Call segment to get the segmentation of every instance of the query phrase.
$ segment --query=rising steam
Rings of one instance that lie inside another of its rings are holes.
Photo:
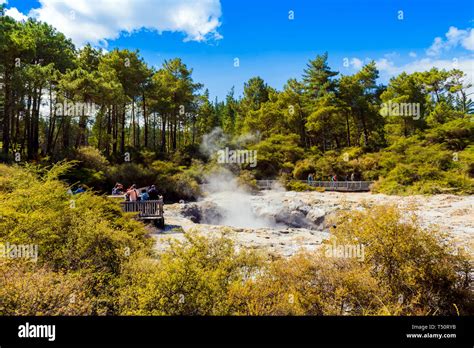
[[[262,215],[255,214],[255,208],[252,202],[252,194],[239,184],[236,176],[224,165],[220,165],[216,169],[205,178],[206,184],[203,188],[208,194],[203,200],[211,202],[217,206],[222,217],[219,221],[209,222],[211,223],[243,228],[275,228],[277,225],[273,218]],[[220,128],[216,128],[211,132],[205,135],[200,146],[201,152],[208,156],[213,157],[215,153],[221,149],[229,143],[229,139]],[[252,135],[247,135],[238,139],[238,143],[251,141],[257,138]]]

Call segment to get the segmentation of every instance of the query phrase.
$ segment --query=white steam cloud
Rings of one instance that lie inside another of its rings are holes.
[[[241,228],[276,228],[278,226],[274,219],[270,217],[256,215],[251,194],[239,185],[237,178],[229,171],[224,169],[214,172],[206,178],[207,182],[206,189],[209,194],[204,200],[216,204],[223,218],[213,223],[223,225]]]
[[[204,200],[214,203],[218,208],[223,218],[213,223],[217,224],[243,228],[275,228],[277,225],[272,217],[259,216],[255,214],[255,208],[252,203],[252,195],[245,188],[240,185],[236,176],[223,165],[210,174],[205,178],[206,182],[205,189],[209,194]],[[201,152],[208,156],[212,156],[228,144],[230,139],[219,127],[204,136],[200,148]],[[237,140],[237,143],[246,142],[255,138],[252,136],[247,136]]]

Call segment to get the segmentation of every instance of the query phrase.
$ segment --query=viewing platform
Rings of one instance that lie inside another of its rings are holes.
[[[294,180],[296,181],[307,184],[313,187],[318,187],[323,188],[327,191],[350,192],[369,192],[373,181],[317,181],[313,181],[309,182],[305,180]],[[263,190],[270,189],[280,182],[277,180],[257,180],[257,186]]]
[[[118,203],[120,203],[123,211],[127,213],[138,213],[136,216],[137,220],[153,222],[155,226],[162,228],[165,226],[164,217],[164,209],[163,211],[164,202],[162,198],[158,200],[134,201],[125,201],[123,194],[118,196],[108,196],[109,198],[118,199],[123,199]]]

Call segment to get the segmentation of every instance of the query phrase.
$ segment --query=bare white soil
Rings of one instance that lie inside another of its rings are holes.
[[[391,196],[380,194],[363,193],[311,192],[290,192],[272,190],[264,191],[259,195],[245,197],[231,196],[221,193],[209,195],[202,202],[165,205],[165,218],[167,226],[164,231],[154,230],[152,234],[156,241],[157,250],[161,250],[167,246],[166,240],[170,238],[183,238],[185,231],[195,230],[205,235],[213,235],[223,233],[234,239],[238,247],[252,248],[289,257],[301,249],[315,250],[328,236],[328,221],[339,209],[363,209],[363,205],[395,205],[401,208],[414,208],[424,228],[434,227],[449,233],[450,238],[457,244],[472,253],[474,242],[474,196],[437,195],[431,196]],[[232,215],[220,220],[220,225],[205,223],[193,223],[183,212],[190,209],[192,203],[194,208],[203,210],[203,214],[216,213],[213,209],[225,215]],[[252,219],[248,218],[249,212],[255,213]],[[237,207],[237,212],[230,207]]]

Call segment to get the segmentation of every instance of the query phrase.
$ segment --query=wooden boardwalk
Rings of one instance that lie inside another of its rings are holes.
[[[164,204],[163,199],[158,200],[136,201],[124,201],[124,196],[120,195],[121,196],[108,196],[115,199],[119,198],[123,200],[120,203],[124,212],[131,213],[137,213],[137,220],[149,221],[153,222],[157,227],[163,228],[165,224],[164,219],[164,212],[163,208]]]
[[[350,192],[369,192],[370,188],[373,183],[372,181],[334,181],[336,182],[328,181],[313,181],[309,182],[304,180],[296,180],[309,185],[313,187],[319,187],[323,188],[327,191]],[[270,189],[280,181],[276,180],[257,180],[257,185],[261,190]]]

